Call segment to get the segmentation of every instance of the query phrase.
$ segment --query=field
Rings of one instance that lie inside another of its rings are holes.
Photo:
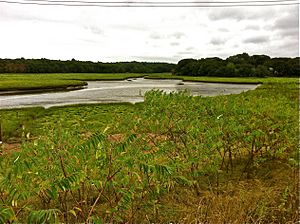
[[[186,77],[190,80],[225,82],[248,82],[263,83],[256,90],[234,95],[211,97],[192,97],[186,92],[168,95],[158,91],[152,91],[146,94],[144,103],[134,105],[128,104],[106,104],[59,107],[47,109],[39,108],[32,108],[9,110],[0,110],[3,142],[0,151],[0,223],[26,222],[31,223],[73,223],[77,222],[96,223],[287,223],[296,223],[299,219],[298,171],[299,167],[298,147],[299,139],[299,86],[298,79],[281,78],[245,79],[220,78]],[[70,74],[67,80],[85,80],[80,76]],[[170,74],[150,75],[151,78],[168,78]],[[102,75],[91,75],[89,79],[97,79]]]
[[[296,83],[300,80],[297,78],[289,78],[269,77],[264,78],[248,77],[213,77],[201,76],[203,77],[195,76],[176,76],[166,73],[162,74],[150,74],[146,76],[145,77],[145,78],[156,79],[168,79],[173,78],[180,79],[186,81],[197,81],[201,82],[220,83],[238,83],[243,84],[243,83],[247,84],[251,84],[258,83],[256,84],[269,83]]]
[[[123,73],[121,74],[87,74],[81,73],[83,74],[0,74],[0,91],[9,90],[26,90],[47,89],[51,89],[73,87],[82,86],[87,85],[85,81],[108,80],[121,80],[132,77],[141,77],[144,75],[138,74]]]

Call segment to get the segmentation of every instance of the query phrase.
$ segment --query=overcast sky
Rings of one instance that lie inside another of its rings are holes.
[[[67,60],[73,59],[108,62],[123,61],[159,61],[176,63],[183,58],[199,58],[216,56],[223,58],[236,54],[246,52],[250,54],[266,54],[272,57],[295,57],[299,55],[299,5],[289,6],[222,8],[109,8],[19,5],[0,3],[0,58],[43,58]]]

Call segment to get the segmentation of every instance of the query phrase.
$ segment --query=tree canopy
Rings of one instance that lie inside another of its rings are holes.
[[[231,56],[224,60],[216,57],[212,58],[192,59],[184,59],[178,62],[173,72],[175,75],[204,76],[232,77],[265,77],[269,76],[284,77],[290,77],[288,76],[298,77],[300,72],[299,57],[293,58],[272,58],[266,55],[255,55],[251,56],[246,53]]]
[[[27,59],[21,58],[19,59],[0,59],[0,73],[156,73],[171,72],[175,65],[170,63],[143,62],[124,62],[108,63],[85,61],[78,61],[74,59],[66,61],[57,60],[41,59]]]
[[[158,73],[171,72],[176,75],[229,77],[266,77],[270,76],[281,77],[298,77],[300,72],[299,57],[293,58],[272,58],[266,55],[250,55],[246,53],[234,55],[224,60],[218,57],[195,59],[184,59],[179,61],[177,65],[171,63],[151,62],[138,62],[134,61],[130,62],[119,62],[109,63],[85,61],[78,61],[74,59],[65,61],[58,60],[40,59],[26,59],[22,58],[16,59],[0,59],[0,73]]]

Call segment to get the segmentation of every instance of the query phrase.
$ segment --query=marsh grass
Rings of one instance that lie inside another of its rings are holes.
[[[68,74],[67,72],[62,74],[0,74],[0,91],[17,90],[29,90],[61,88],[73,87],[77,87],[86,85],[86,81],[114,80],[123,80],[128,78],[132,78],[141,77],[145,75],[139,74],[126,73],[118,74],[96,74],[74,73]]]
[[[186,81],[211,82],[209,83],[230,83],[251,84],[260,84],[265,83],[263,84],[272,83],[299,83],[299,79],[294,77],[292,78],[271,77],[262,78],[254,77],[216,77],[198,76],[181,76],[173,75],[169,73],[160,73],[158,74],[150,74],[145,76],[145,78],[150,79],[178,79]]]

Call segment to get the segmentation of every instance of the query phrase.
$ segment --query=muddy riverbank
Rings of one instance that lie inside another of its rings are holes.
[[[175,91],[179,91],[188,90],[193,96],[211,96],[233,94],[238,94],[244,91],[252,90],[257,88],[258,84],[239,84],[217,83],[206,83],[166,79],[162,80],[138,78],[129,79],[120,81],[87,81],[88,85],[84,88],[81,87],[80,89],[72,91],[46,92],[32,92],[27,94],[23,94],[19,91],[14,94],[4,95],[0,95],[0,109],[40,106],[47,108],[57,106],[76,104],[95,103],[105,103],[128,102],[132,103],[143,102],[144,93],[153,89],[162,90],[168,93]]]

